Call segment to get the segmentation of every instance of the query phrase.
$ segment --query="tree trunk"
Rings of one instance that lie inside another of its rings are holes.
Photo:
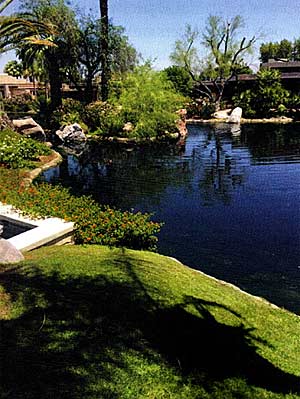
[[[57,58],[56,60],[55,54],[48,54],[47,57],[48,66],[49,70],[50,96],[51,101],[50,106],[50,111],[52,112],[57,108],[62,105],[62,94],[61,90],[62,84],[59,67],[57,63]]]
[[[86,77],[85,92],[85,96],[84,94],[85,101],[88,105],[90,103],[94,100],[93,85],[93,74],[88,74],[87,79]]]
[[[100,2],[101,29],[101,87],[101,100],[106,101],[108,97],[109,70],[108,50],[108,0],[99,0]]]

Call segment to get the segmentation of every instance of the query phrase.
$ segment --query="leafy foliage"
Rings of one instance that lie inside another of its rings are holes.
[[[286,39],[284,39],[279,42],[274,42],[262,43],[260,47],[260,60],[263,62],[268,62],[269,59],[281,59],[292,60],[294,53],[294,44],[290,41]]]
[[[188,25],[182,40],[176,41],[174,50],[170,57],[173,62],[177,65],[185,68],[195,82],[195,90],[203,97],[207,98],[216,105],[216,109],[219,109],[225,87],[230,78],[239,72],[245,65],[244,56],[251,51],[256,40],[255,36],[248,40],[244,36],[241,40],[236,37],[243,26],[243,21],[241,17],[237,15],[229,21],[226,21],[219,16],[209,16],[202,38],[202,44],[208,52],[207,59],[199,59],[198,52],[195,43],[199,35],[198,31],[192,28]]]
[[[154,137],[176,131],[176,121],[178,118],[176,112],[185,103],[185,98],[181,95],[175,92],[170,82],[168,82],[164,74],[160,72],[153,71],[147,64],[138,68],[132,73],[127,75],[122,84],[120,91],[120,95],[109,100],[116,106],[121,107],[121,111],[125,123],[131,123],[133,127],[130,135],[145,138]]]
[[[90,197],[86,196],[76,197],[70,194],[68,189],[58,186],[53,186],[48,184],[32,185],[29,187],[20,186],[10,187],[8,180],[0,181],[1,185],[0,196],[0,201],[12,204],[26,214],[36,217],[44,216],[49,216],[58,217],[75,223],[75,242],[78,244],[97,244],[115,246],[124,246],[129,248],[154,250],[156,245],[157,239],[156,234],[160,231],[161,224],[151,221],[151,215],[138,212],[136,213],[113,209],[108,206],[100,206]]]
[[[173,132],[177,131],[176,121],[178,120],[177,110],[183,106],[186,101],[185,97],[175,91],[172,84],[166,77],[165,73],[153,71],[148,65],[137,67],[134,72],[126,74],[125,78],[115,81],[115,88],[111,96],[107,102],[99,101],[93,102],[85,106],[79,102],[74,100],[64,100],[63,105],[54,112],[53,120],[60,125],[68,121],[72,122],[84,123],[90,132],[103,136],[110,136],[133,137],[139,139],[144,139],[164,137]]]
[[[4,68],[4,72],[11,76],[18,78],[23,76],[23,67],[22,63],[18,62],[14,60],[8,61]]]
[[[183,95],[189,97],[187,96],[192,96],[193,86],[193,81],[190,75],[187,70],[183,67],[177,66],[178,65],[174,65],[167,68],[163,71],[166,75],[168,80],[171,81],[176,91],[177,91]]]
[[[290,93],[281,86],[280,71],[273,69],[261,69],[257,74],[257,80],[253,90],[247,90],[241,93],[237,96],[233,97],[234,104],[243,108],[245,115],[250,117],[255,115],[259,117],[266,117],[278,114],[281,115],[286,111],[286,107],[289,103],[289,99]]]
[[[11,168],[22,168],[32,166],[32,161],[38,160],[39,156],[44,155],[50,155],[50,149],[42,143],[40,143],[32,139],[23,137],[16,133],[10,130],[5,130],[0,132],[0,165],[5,166]]]
[[[86,106],[85,110],[84,119],[86,123],[89,127],[91,131],[99,135],[106,136],[123,136],[123,127],[125,123],[124,116],[122,115],[121,108],[113,105],[107,102],[98,101],[90,104]]]
[[[8,98],[4,98],[2,101],[3,107],[5,112],[11,114],[16,114],[20,113],[21,114],[26,113],[33,110],[34,108],[34,101],[30,95],[28,94],[22,94],[24,95],[19,95],[14,97]]]
[[[65,125],[74,123],[78,123],[82,125],[84,124],[83,119],[83,115],[85,111],[85,106],[79,101],[73,99],[67,98],[69,99],[63,99],[62,105],[55,110],[52,115],[51,122],[54,127],[60,127]]]

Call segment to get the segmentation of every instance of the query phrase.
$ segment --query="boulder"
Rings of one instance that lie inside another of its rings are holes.
[[[124,124],[123,129],[124,132],[128,133],[132,132],[134,127],[132,123],[130,122],[128,122]]]
[[[23,135],[28,136],[32,138],[40,141],[44,141],[46,140],[46,136],[44,131],[42,127],[31,118],[25,118],[23,119],[16,119],[12,121],[13,125],[18,132]]]
[[[238,107],[237,107],[233,109],[233,110],[228,118],[227,122],[230,123],[240,123],[242,115],[242,108]]]
[[[60,130],[56,131],[56,134],[64,144],[80,143],[84,142],[88,139],[87,138],[82,128],[81,127],[78,123],[73,123],[75,124],[65,126],[62,130]]]
[[[11,243],[4,239],[0,239],[0,264],[12,263],[16,263],[21,261],[25,259],[24,258],[21,252],[14,247]]]
[[[231,109],[224,109],[226,110],[221,110],[216,112],[213,114],[213,118],[218,119],[222,119],[227,120],[231,111]]]
[[[14,129],[14,126],[11,119],[10,119],[6,113],[2,113],[0,116],[0,130],[3,130],[7,128]]]

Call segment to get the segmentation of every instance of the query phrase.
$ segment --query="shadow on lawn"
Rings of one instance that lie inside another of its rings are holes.
[[[115,370],[127,367],[120,354],[126,350],[140,351],[146,359],[156,361],[156,351],[185,378],[191,376],[200,377],[192,380],[209,389],[210,383],[232,377],[241,377],[256,386],[280,393],[299,392],[299,378],[283,372],[257,354],[250,331],[242,327],[232,327],[218,323],[209,310],[215,307],[220,307],[240,318],[238,314],[216,303],[207,302],[193,297],[186,297],[183,303],[170,307],[158,307],[132,269],[132,260],[124,255],[124,262],[115,261],[116,265],[125,270],[128,276],[127,282],[101,276],[90,277],[86,276],[62,278],[57,272],[46,276],[33,266],[0,273],[0,283],[13,298],[21,300],[26,310],[16,319],[1,322],[0,328],[1,340],[1,376],[4,388],[3,397],[12,398],[81,398],[85,397],[120,398],[120,394],[109,384],[114,378]],[[195,307],[199,317],[184,310],[187,305]],[[90,387],[101,380],[95,391]]]

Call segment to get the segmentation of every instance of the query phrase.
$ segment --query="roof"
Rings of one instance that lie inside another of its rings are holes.
[[[262,62],[261,67],[266,68],[300,68],[300,61],[286,61],[288,62],[280,61],[271,61],[273,62],[269,62],[263,63]]]
[[[24,85],[28,85],[29,81],[28,83],[25,79],[18,79],[12,76],[2,73],[4,74],[0,74],[0,85],[14,85],[19,86]]]

